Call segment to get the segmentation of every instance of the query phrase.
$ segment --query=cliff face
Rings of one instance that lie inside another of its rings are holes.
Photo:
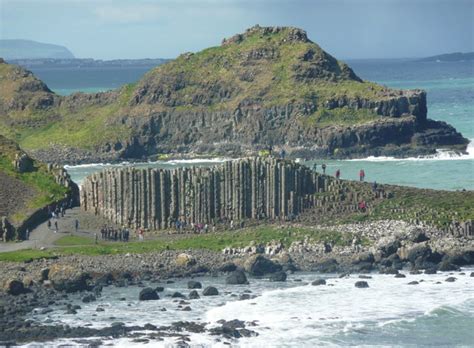
[[[54,206],[63,201],[69,204],[72,198],[73,204],[78,204],[79,192],[78,186],[72,180],[63,168],[44,164],[31,158],[12,141],[0,136],[0,242],[15,239],[23,239],[27,228],[31,230],[37,223],[42,222],[49,218],[47,208],[48,204]]]
[[[288,154],[331,157],[364,156],[370,154],[394,154],[398,156],[429,153],[442,146],[462,150],[468,142],[450,126],[427,119],[426,94],[422,90],[404,91],[394,90],[360,79],[347,65],[331,56],[310,40],[302,29],[287,27],[261,27],[257,26],[223,41],[221,46],[210,48],[194,54],[188,53],[150,71],[137,83],[112,92],[89,95],[77,94],[66,98],[57,96],[41,88],[37,92],[50,98],[50,103],[39,103],[45,107],[31,107],[28,111],[14,112],[5,107],[0,119],[6,125],[4,134],[20,134],[20,143],[42,158],[50,157],[77,161],[140,158],[157,154],[191,152],[239,155],[253,153],[270,146],[287,149]]]

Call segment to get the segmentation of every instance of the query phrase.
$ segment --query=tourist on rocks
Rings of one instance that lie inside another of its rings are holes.
[[[279,154],[280,158],[283,159],[285,158],[286,154],[285,150],[283,149],[282,149]]]
[[[340,169],[337,169],[335,175],[336,179],[339,179],[340,177]]]
[[[313,171],[316,172],[317,170],[317,165],[315,162],[313,165]]]
[[[377,191],[377,184],[375,180],[372,185],[372,189],[374,193],[375,192]]]
[[[358,207],[361,212],[366,212],[367,207],[365,201],[361,200],[363,201],[361,201],[358,203]]]
[[[365,178],[365,172],[362,168],[359,173],[359,176],[360,182],[363,182]]]
[[[326,164],[322,164],[323,175],[324,173],[325,175],[326,169]]]

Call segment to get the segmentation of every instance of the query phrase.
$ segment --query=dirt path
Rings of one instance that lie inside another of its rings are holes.
[[[102,225],[106,224],[106,221],[89,213],[82,212],[80,208],[77,207],[72,209],[66,210],[65,216],[57,219],[51,219],[52,224],[51,229],[47,227],[47,222],[40,225],[30,232],[30,236],[29,240],[18,242],[0,243],[0,252],[6,252],[27,249],[32,249],[49,248],[54,247],[55,241],[64,236],[73,235],[88,237],[94,237],[94,234],[97,233]],[[54,223],[56,220],[58,224],[58,232],[54,233]],[[76,218],[79,222],[79,227],[78,231],[75,231],[75,222]]]

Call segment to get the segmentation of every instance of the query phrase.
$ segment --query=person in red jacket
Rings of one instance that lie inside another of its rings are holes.
[[[340,178],[340,171],[338,168],[335,175],[337,180],[338,179]]]
[[[363,182],[365,178],[365,173],[363,169],[361,169],[359,173],[359,177],[361,182]]]

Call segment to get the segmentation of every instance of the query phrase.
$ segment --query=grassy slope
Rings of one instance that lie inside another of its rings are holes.
[[[12,223],[17,223],[26,218],[29,213],[46,205],[64,198],[64,195],[68,189],[56,183],[52,174],[47,172],[46,165],[36,162],[33,172],[19,173],[15,171],[12,162],[18,150],[8,141],[1,137],[0,138],[0,170],[10,176],[17,178],[26,185],[34,188],[36,192],[36,195],[30,198],[24,210],[17,211],[12,213],[9,217]]]
[[[257,33],[248,37],[240,43],[208,48],[193,55],[182,55],[175,60],[154,69],[135,85],[128,85],[121,88],[116,101],[100,105],[88,103],[76,109],[68,108],[66,103],[56,103],[53,107],[43,110],[29,108],[19,111],[9,112],[8,117],[13,122],[6,122],[4,117],[0,117],[0,133],[16,140],[24,149],[39,149],[57,144],[89,150],[100,148],[106,143],[112,144],[119,140],[127,139],[134,130],[116,121],[122,116],[140,117],[155,111],[169,108],[162,105],[137,105],[130,108],[129,103],[142,85],[149,82],[162,86],[179,75],[185,82],[184,88],[177,90],[170,87],[174,99],[179,101],[177,110],[232,110],[244,99],[260,100],[262,106],[269,107],[291,103],[303,103],[310,102],[319,105],[319,110],[312,115],[301,117],[300,122],[307,126],[318,126],[322,127],[332,124],[345,125],[373,121],[378,117],[373,111],[347,109],[325,110],[323,106],[327,99],[339,97],[377,99],[385,98],[385,88],[374,83],[344,79],[334,82],[323,79],[302,82],[295,79],[295,66],[299,65],[307,68],[308,62],[303,62],[301,56],[310,49],[322,60],[326,59],[326,54],[315,43],[296,41],[283,41],[288,34],[288,29],[269,36],[262,36]],[[216,85],[227,86],[234,91],[231,98],[225,101],[214,101],[209,105],[193,105],[193,96],[207,93],[206,89]],[[10,99],[14,96],[19,87],[19,81],[12,82],[1,77],[9,75],[7,69],[13,69],[11,65],[0,64],[0,85],[3,93]],[[272,59],[254,59],[247,65],[245,55],[256,50],[275,50],[278,58]],[[251,73],[255,76],[253,81],[244,81],[239,77],[245,73]],[[334,69],[342,70],[345,64],[337,61]],[[25,78],[31,83],[32,76]]]
[[[242,247],[247,246],[253,241],[260,243],[266,243],[274,240],[278,240],[288,247],[293,241],[301,240],[306,237],[319,242],[329,242],[334,245],[350,245],[352,241],[351,236],[342,233],[305,227],[298,227],[280,228],[276,226],[268,225],[241,230],[220,232],[214,234],[198,235],[182,235],[170,237],[164,234],[154,240],[149,240],[145,242],[100,242],[96,245],[92,239],[74,236],[64,236],[56,242],[57,248],[48,251],[32,250],[26,250],[4,253],[0,253],[0,261],[20,261],[57,255],[79,254],[84,255],[100,255],[134,253],[142,253],[162,251],[167,249],[174,250],[204,249],[218,252],[227,247]]]

